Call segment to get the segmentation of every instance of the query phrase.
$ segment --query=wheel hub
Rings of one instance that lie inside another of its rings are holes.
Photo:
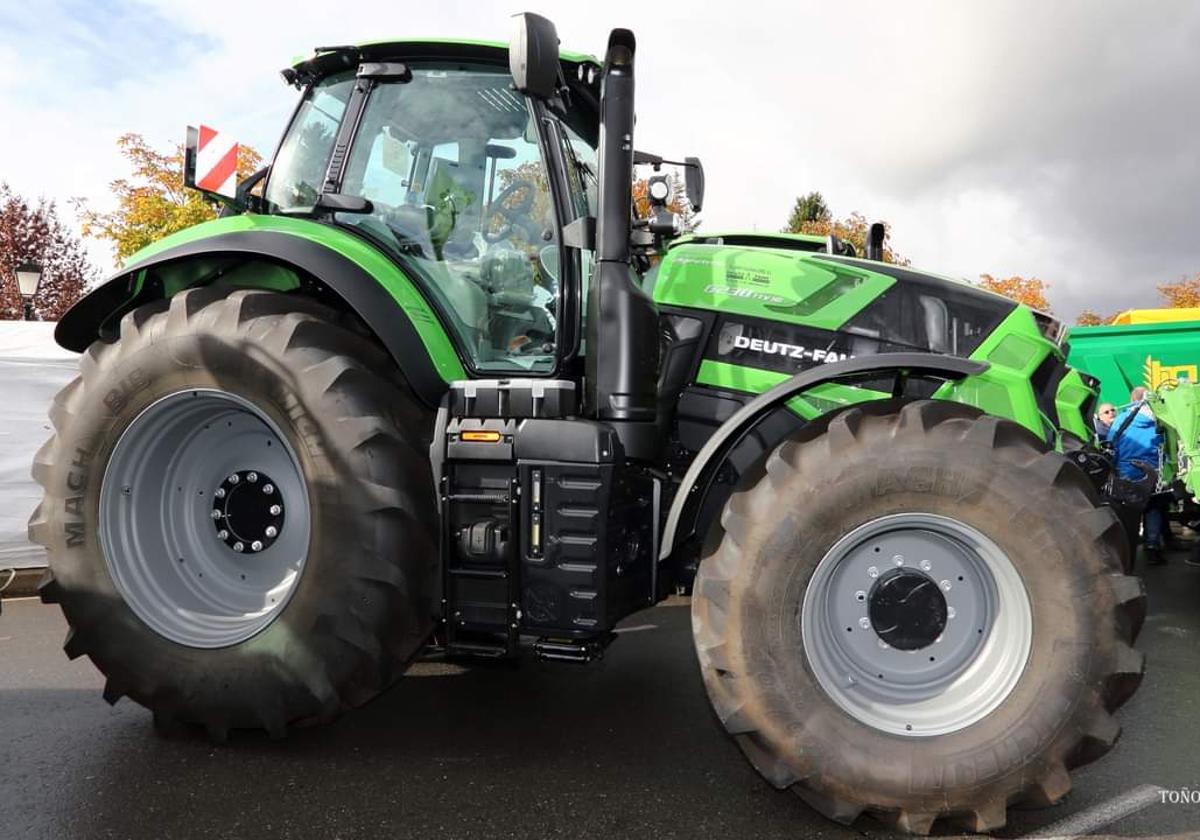
[[[912,568],[896,568],[888,571],[877,579],[868,597],[868,612],[871,625],[877,635],[893,648],[906,651],[917,650],[930,646],[942,635],[948,620],[947,602],[936,581],[924,573]]]
[[[241,470],[227,475],[213,492],[214,503],[212,517],[217,537],[234,551],[256,553],[269,548],[278,538],[283,528],[285,513],[282,495],[270,477],[260,471],[252,470]]]
[[[916,737],[954,732],[984,717],[1004,699],[1018,681],[1032,643],[1031,607],[1019,572],[1004,552],[990,539],[966,523],[933,513],[913,512],[883,516],[860,525],[838,540],[818,563],[806,588],[799,616],[805,657],[826,694],[853,718],[881,731]]]
[[[274,622],[296,589],[306,562],[312,519],[307,483],[292,445],[271,416],[245,397],[208,387],[167,394],[141,411],[123,431],[105,468],[100,491],[99,536],[109,573],[124,602],[147,626],[165,638],[191,648],[220,648],[244,642]]]

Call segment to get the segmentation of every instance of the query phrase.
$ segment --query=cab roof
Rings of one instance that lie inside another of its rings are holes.
[[[432,57],[438,54],[443,56],[460,55],[466,57],[485,57],[507,60],[508,46],[506,42],[487,40],[442,38],[407,38],[369,41],[329,48],[318,47],[308,54],[293,57],[290,67],[297,68],[323,55],[357,49],[367,58],[400,57]],[[601,62],[590,54],[560,50],[560,60],[574,64],[590,64],[600,68]]]

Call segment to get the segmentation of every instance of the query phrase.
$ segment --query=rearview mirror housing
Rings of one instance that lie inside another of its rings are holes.
[[[540,99],[550,99],[555,95],[559,76],[559,41],[554,24],[546,18],[532,13],[523,13],[514,16],[514,27],[509,48],[510,72],[518,92]]]
[[[702,209],[705,185],[703,165],[698,157],[685,157],[685,189],[688,201],[694,211],[698,212]]]

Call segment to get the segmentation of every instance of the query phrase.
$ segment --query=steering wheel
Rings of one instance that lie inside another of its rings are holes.
[[[537,192],[537,186],[530,180],[518,180],[508,186],[495,196],[489,206],[482,235],[488,243],[493,244],[509,237],[515,228],[519,228],[529,234],[531,241],[537,241],[540,233],[527,214],[534,204]],[[509,199],[523,191],[522,195],[511,205],[505,204]],[[492,221],[497,218],[501,220],[501,224],[493,230]]]

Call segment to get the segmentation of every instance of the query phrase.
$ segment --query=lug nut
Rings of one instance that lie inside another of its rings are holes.
[[[235,484],[239,483],[240,479],[238,475],[235,473],[229,476],[227,480],[230,484]]]
[[[242,552],[244,549],[244,545],[241,541],[236,541],[232,547],[235,552]]]
[[[943,591],[950,591],[952,586],[949,580],[942,580],[939,585]]]
[[[863,617],[859,619],[859,624],[862,629],[870,629],[870,623],[869,618]]]
[[[257,482],[258,478],[258,474],[252,471],[247,474],[246,479],[248,482],[253,483]]]
[[[215,508],[211,512],[211,518],[215,520],[222,518],[222,510]]]
[[[264,544],[260,541],[256,540],[251,543],[251,551],[256,552],[262,550]]]
[[[925,571],[930,571],[932,564],[928,559],[923,559],[925,560],[920,561],[920,568]]]
[[[214,492],[214,496],[219,499],[225,497],[226,493],[225,489],[219,486]]]
[[[282,512],[282,508],[279,504],[274,504],[270,506],[269,511],[272,516],[278,516]]]
[[[876,566],[872,566],[867,570],[869,577],[873,578],[877,578],[879,575],[879,571]]]
[[[218,531],[217,535],[219,539],[224,540],[228,538],[229,534],[227,530],[223,529]]]
[[[951,606],[947,608],[947,613],[948,619],[954,619],[956,616],[956,612],[955,608]]]
[[[878,645],[880,649],[888,649],[890,646],[884,640],[880,639],[878,641]]]
[[[274,486],[269,483],[263,485],[262,490],[263,494],[272,494],[274,491]]]
[[[897,554],[892,557],[892,561],[894,562],[896,566],[903,566],[905,561],[904,556]]]
[[[274,526],[268,526],[265,530],[265,536],[268,538],[274,538],[278,533],[278,529]]]

